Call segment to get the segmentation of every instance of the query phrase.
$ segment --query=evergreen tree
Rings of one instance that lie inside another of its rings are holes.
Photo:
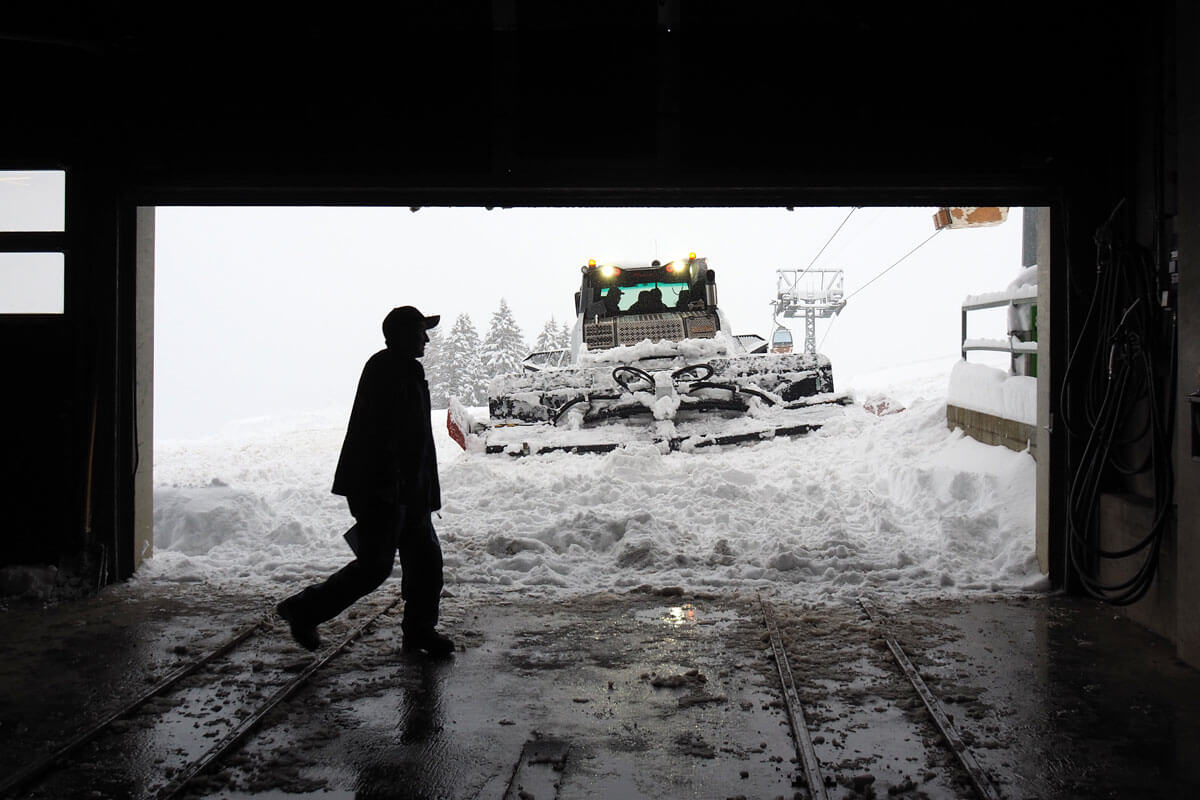
[[[557,347],[561,349],[569,349],[571,345],[572,325],[565,321],[561,325],[557,341]]]
[[[448,404],[447,389],[447,366],[445,356],[446,340],[439,328],[434,328],[427,331],[429,338],[422,361],[430,391],[431,407],[436,408],[446,408]]]
[[[495,376],[520,372],[522,361],[529,352],[522,333],[505,300],[501,298],[499,308],[492,316],[487,336],[483,345],[482,358],[485,376],[490,379]]]
[[[487,381],[481,361],[479,336],[468,314],[460,314],[456,319],[443,348],[445,387],[446,395],[457,397],[464,405],[477,406],[487,404]]]
[[[536,352],[553,350],[562,348],[562,328],[555,320],[552,315],[539,333],[532,350]]]

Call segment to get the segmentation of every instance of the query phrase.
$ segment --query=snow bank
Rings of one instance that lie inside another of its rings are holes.
[[[1032,425],[1037,424],[1036,390],[1037,386],[1036,378],[1025,376],[1010,376],[1006,371],[984,365],[960,361],[952,368],[946,402],[952,405]]]
[[[857,406],[842,408],[822,429],[805,437],[730,448],[663,454],[656,447],[635,445],[603,455],[553,454],[529,459],[464,453],[445,435],[445,411],[435,414],[445,507],[434,521],[443,542],[447,583],[455,593],[518,591],[556,594],[627,588],[648,583],[706,589],[771,587],[800,600],[847,600],[868,592],[893,598],[1042,588],[1034,554],[1034,463],[1028,455],[981,444],[945,428],[946,369],[919,377],[909,386],[891,384],[889,395],[908,406],[905,412],[879,418]],[[350,557],[340,536],[352,521],[343,500],[328,493],[345,422],[345,416],[287,426],[276,420],[263,435],[243,430],[200,442],[162,442],[156,447],[155,554],[139,571],[136,580],[229,582],[262,587],[271,597],[328,574]]]
[[[1034,265],[1023,269],[1013,281],[1008,285],[1007,290],[1013,299],[1026,298],[1036,299],[1038,294],[1038,267]],[[1014,304],[1009,307],[1007,314],[1009,331],[1026,330],[1031,330],[1033,326],[1032,317],[1032,306],[1028,304]]]
[[[584,350],[579,356],[579,366],[587,366],[602,364],[631,364],[641,360],[656,357],[666,357],[683,356],[684,358],[696,360],[743,353],[745,349],[736,339],[724,331],[717,331],[711,339],[685,339],[678,342],[667,340],[652,341],[645,339],[636,344],[612,347],[593,352]]]
[[[1037,265],[1021,268],[1016,277],[1002,291],[968,295],[962,302],[963,306],[1031,299],[1036,299],[1038,295],[1038,269]]]

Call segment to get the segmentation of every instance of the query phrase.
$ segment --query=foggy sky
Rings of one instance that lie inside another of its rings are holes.
[[[482,337],[503,296],[530,343],[547,319],[572,323],[581,267],[588,260],[666,261],[696,251],[716,271],[720,302],[736,332],[769,336],[778,269],[805,269],[851,209],[584,209],[372,208],[171,208],[157,210],[155,310],[155,439],[205,436],[238,419],[349,407],[363,361],[383,345],[379,322],[392,306],[410,304],[429,314],[441,314],[447,332],[458,314],[468,312]],[[1020,272],[1021,212],[1012,208],[1008,221],[998,227],[943,231],[905,261],[853,297],[838,319],[818,322],[817,339],[833,363],[835,382],[855,374],[959,353],[961,299],[968,295],[1001,290]],[[852,294],[933,233],[933,208],[859,208],[813,266],[845,269],[845,294]],[[1004,337],[1003,310],[981,313],[970,336]],[[803,340],[803,320],[789,324],[798,346]]]

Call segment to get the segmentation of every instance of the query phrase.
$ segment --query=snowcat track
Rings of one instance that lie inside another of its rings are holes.
[[[671,452],[680,451],[687,446],[693,448],[739,444],[757,441],[766,441],[774,438],[802,435],[819,429],[822,425],[810,423],[764,431],[758,431],[721,436],[699,437],[694,436],[646,440],[655,443],[666,443]],[[563,452],[579,454],[604,453],[611,452],[629,443],[627,442],[614,442],[567,445],[548,445],[535,450],[530,447],[515,449],[510,445],[486,445],[485,454],[508,454],[515,457]]]
[[[78,734],[53,752],[0,781],[0,797],[16,797],[25,794],[70,768],[70,760],[87,744],[103,739],[106,734],[116,731],[114,724],[130,717],[154,698],[169,696],[181,681],[222,658],[228,657],[260,631],[279,632],[270,622],[274,611],[268,611],[257,620],[243,627],[232,637],[203,655],[177,668],[147,691]],[[321,668],[338,655],[377,621],[402,601],[398,590],[392,597],[334,646],[315,656],[313,661],[294,677],[286,681],[268,698],[242,717],[220,741],[201,755],[181,766],[168,781],[156,788],[143,787],[142,795],[160,800],[182,796],[195,778],[232,752],[250,736],[268,713],[293,695]],[[172,706],[159,713],[166,715],[177,709]]]

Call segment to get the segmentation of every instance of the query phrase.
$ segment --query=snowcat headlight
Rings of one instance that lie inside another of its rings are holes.
[[[610,265],[605,265],[599,268],[599,273],[602,278],[611,279],[620,275],[621,270],[617,267]]]

